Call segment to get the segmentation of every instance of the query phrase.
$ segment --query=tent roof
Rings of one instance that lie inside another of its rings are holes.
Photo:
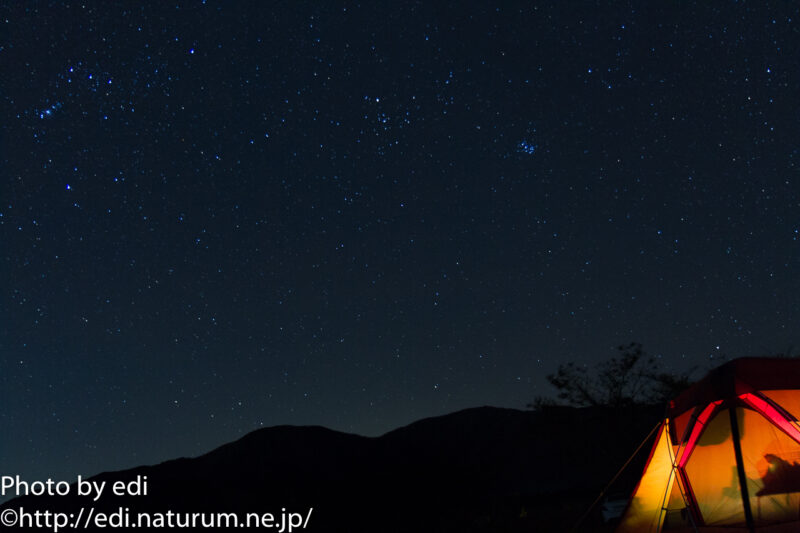
[[[712,370],[703,378],[678,396],[669,406],[669,416],[673,417],[699,405],[706,405],[716,400],[732,398],[744,393],[759,390],[800,389],[800,358],[741,358],[730,361]]]

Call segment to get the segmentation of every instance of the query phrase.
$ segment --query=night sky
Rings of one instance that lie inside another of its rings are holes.
[[[33,479],[57,479],[199,454],[265,425],[312,424],[373,436],[420,418],[485,404],[521,408],[536,396],[553,394],[544,377],[568,360],[591,364],[615,355],[615,346],[637,340],[668,369],[683,371],[713,358],[780,353],[793,344],[800,314],[800,11],[789,2],[426,2],[317,3],[295,2],[21,2],[3,1],[0,37],[2,136],[0,146],[0,471]]]

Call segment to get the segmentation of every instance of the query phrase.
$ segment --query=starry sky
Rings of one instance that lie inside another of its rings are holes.
[[[798,8],[787,2],[259,2],[185,1],[177,2],[2,2],[0,23],[0,166],[0,471],[33,479],[93,473],[202,453],[264,425],[315,424],[372,436],[424,417],[482,404],[522,408],[535,397],[552,393],[544,377],[567,360],[590,364],[613,356],[618,344],[637,341],[677,372],[724,354],[730,357],[783,352],[797,340],[800,236],[800,44]]]

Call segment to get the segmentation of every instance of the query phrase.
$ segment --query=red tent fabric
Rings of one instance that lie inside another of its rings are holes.
[[[751,358],[734,359],[710,371],[708,375],[685,391],[670,403],[668,415],[674,417],[701,404],[706,405],[715,400],[734,397],[743,392],[754,390],[768,390],[791,389],[800,387],[800,359],[786,358]]]

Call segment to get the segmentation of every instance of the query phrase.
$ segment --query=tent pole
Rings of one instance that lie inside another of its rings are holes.
[[[730,422],[739,481],[746,522],[750,533],[754,533],[755,531],[747,484],[747,480],[744,468],[740,439],[738,420],[735,406],[731,405],[729,408]]]
[[[675,461],[673,464],[673,471],[676,475],[678,486],[685,504],[690,524],[695,532],[698,532],[698,522],[701,517],[697,502],[686,474],[685,470],[678,465],[679,461],[687,451],[686,445],[696,424],[704,424],[699,421],[699,415],[704,410],[697,406],[692,416],[690,422],[686,427],[681,438],[679,447],[675,455]],[[719,412],[715,409],[713,413]]]
[[[586,518],[597,504],[603,497],[611,486],[638,453],[644,444],[649,440],[652,435],[662,424],[662,422],[658,422],[653,428],[628,459],[603,489],[597,497],[585,512],[570,530],[570,533],[575,533]]]

